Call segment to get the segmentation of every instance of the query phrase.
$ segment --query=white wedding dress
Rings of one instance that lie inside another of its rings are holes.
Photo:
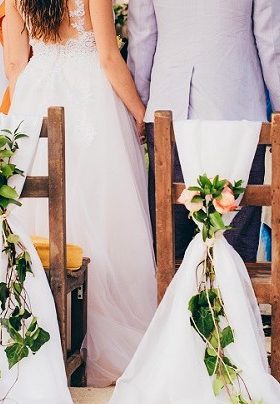
[[[121,101],[113,90],[100,65],[94,35],[91,28],[87,0],[77,0],[68,3],[71,35],[64,44],[48,44],[32,39],[33,56],[17,82],[10,113],[23,117],[31,114],[46,115],[48,106],[65,106],[66,132],[67,212],[67,241],[81,245],[85,255],[91,258],[88,277],[88,331],[84,346],[87,358],[87,379],[89,385],[100,386],[110,385],[121,375],[134,353],[154,313],[156,306],[155,266],[148,210],[146,175],[142,150],[136,135],[134,121]],[[19,214],[30,234],[47,235],[47,202],[25,200]],[[41,140],[31,174],[44,175],[47,169],[45,140]]]
[[[199,263],[204,259],[207,248],[199,232],[190,244],[185,254],[182,264],[170,285],[145,335],[125,373],[118,381],[110,404],[230,404],[230,400],[224,391],[216,397],[213,392],[212,381],[208,374],[204,361],[205,344],[190,324],[190,313],[188,309],[188,303],[191,297],[197,293],[197,282],[196,269]],[[225,312],[230,324],[234,331],[235,342],[226,348],[228,354],[237,367],[242,370],[241,375],[247,386],[255,404],[280,404],[280,385],[269,373],[260,313],[248,273],[242,260],[238,254],[228,243],[222,235],[216,239],[213,249],[216,276],[216,280],[224,302]],[[189,186],[197,185],[197,177],[205,173],[211,178],[218,174],[222,177],[232,181],[243,179],[246,186],[259,135],[260,124],[253,122],[219,122],[181,121],[174,125],[177,146],[185,182]],[[224,215],[225,223],[229,224],[234,217],[234,213]],[[242,387],[242,394],[246,395]]]

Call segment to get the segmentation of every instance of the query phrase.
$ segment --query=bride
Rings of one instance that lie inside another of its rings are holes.
[[[148,211],[145,170],[140,142],[143,131],[144,108],[128,70],[119,53],[114,26],[111,0],[6,0],[7,31],[5,35],[6,64],[12,101],[10,113],[19,116],[38,115],[43,117],[51,105],[65,106],[66,129],[67,211],[67,241],[81,245],[92,263],[89,269],[88,332],[83,346],[87,358],[87,379],[89,385],[101,387],[112,384],[122,373],[126,367],[152,318],[156,305],[155,267]],[[30,233],[45,235],[47,228],[45,206],[36,202],[31,206],[28,201],[23,209],[22,217]],[[40,142],[33,168],[32,174],[46,175],[45,144]],[[28,63],[30,45],[33,49],[33,56]]]

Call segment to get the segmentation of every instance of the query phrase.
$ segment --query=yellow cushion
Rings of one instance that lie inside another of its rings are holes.
[[[82,248],[77,245],[67,244],[66,248],[67,260],[67,270],[71,270],[73,271],[77,270],[81,267],[83,259],[83,252]],[[42,264],[45,269],[49,268],[49,239],[37,236],[32,236],[31,238],[41,260]]]

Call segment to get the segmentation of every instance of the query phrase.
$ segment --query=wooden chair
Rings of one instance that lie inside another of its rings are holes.
[[[271,370],[275,378],[280,382],[280,112],[272,115],[272,123],[263,123],[259,143],[272,146],[272,185],[248,185],[241,203],[242,206],[272,206],[272,263],[246,263],[259,304],[260,303],[272,304]],[[161,300],[180,263],[175,261],[174,244],[174,230],[173,207],[184,188],[184,183],[173,183],[173,150],[175,142],[172,121],[172,113],[168,111],[158,111],[155,115],[155,162],[156,184],[156,230],[157,266],[158,300]]]
[[[85,384],[84,365],[80,353],[81,344],[86,332],[87,326],[87,270],[90,260],[84,257],[81,268],[75,271],[70,271],[66,270],[66,218],[65,214],[66,208],[65,183],[65,136],[64,109],[61,107],[52,107],[48,109],[48,117],[43,119],[40,137],[48,139],[48,176],[44,177],[27,177],[21,197],[26,198],[49,198],[49,259],[50,265],[47,271],[50,285],[55,301],[60,331],[61,340],[67,375],[70,384],[71,378],[75,371],[81,375],[82,379],[82,384]],[[67,294],[71,292],[71,351],[67,353]]]

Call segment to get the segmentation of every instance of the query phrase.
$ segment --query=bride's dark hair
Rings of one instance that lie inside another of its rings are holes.
[[[64,16],[67,11],[67,0],[18,0],[19,9],[22,12],[25,23],[29,30],[31,37],[38,39],[41,39],[45,41],[55,41],[59,35],[59,30],[62,20]]]

